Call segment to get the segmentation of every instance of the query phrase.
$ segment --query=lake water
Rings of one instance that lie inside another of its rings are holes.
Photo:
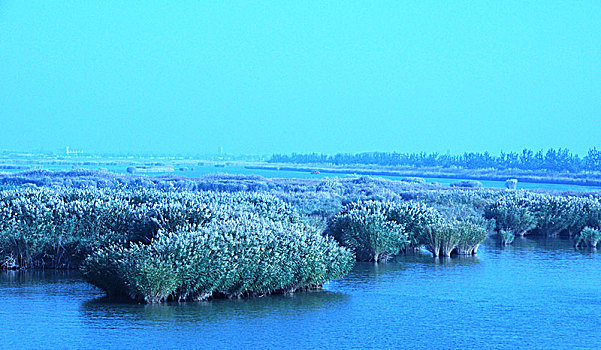
[[[88,285],[74,272],[0,272],[0,347],[15,348],[204,348],[296,348],[300,349],[321,348],[341,349],[352,348],[466,348],[495,349],[536,348],[601,349],[601,253],[574,250],[570,241],[559,239],[517,239],[512,246],[502,249],[491,241],[482,246],[477,257],[440,260],[424,255],[407,256],[386,264],[359,263],[347,277],[326,284],[323,291],[237,300],[218,300],[210,302],[154,305],[111,303],[103,300],[100,291]]]

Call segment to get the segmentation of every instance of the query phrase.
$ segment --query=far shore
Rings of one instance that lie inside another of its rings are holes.
[[[336,165],[330,164],[270,163],[259,157],[253,159],[223,155],[204,157],[160,156],[98,156],[94,155],[54,156],[35,154],[3,154],[0,158],[0,171],[9,173],[44,169],[53,170],[63,170],[76,169],[81,167],[91,169],[119,169],[118,172],[139,173],[176,174],[199,167],[213,167],[217,168],[232,167],[239,167],[254,170],[290,171],[307,173],[316,172],[328,174],[384,176],[396,177],[400,179],[409,177],[489,181],[499,181],[503,182],[509,179],[515,179],[522,183],[561,185],[571,185],[587,187],[601,187],[601,172],[595,171],[577,172],[538,170],[502,169],[489,168],[479,169],[469,169],[457,167],[431,167],[387,166],[355,164]]]
[[[601,174],[597,173],[555,173],[549,172],[527,173],[523,171],[515,170],[511,169],[507,170],[487,169],[437,168],[410,168],[392,169],[359,167],[339,166],[315,166],[283,164],[264,164],[260,165],[255,164],[244,166],[248,169],[265,170],[274,170],[307,172],[318,171],[322,173],[367,175],[378,176],[409,177],[434,178],[455,179],[464,179],[484,181],[505,181],[508,179],[515,179],[520,182],[529,183],[559,184],[566,185],[591,186],[601,186]]]

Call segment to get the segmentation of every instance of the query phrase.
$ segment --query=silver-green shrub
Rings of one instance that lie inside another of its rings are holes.
[[[455,229],[459,231],[460,240],[456,248],[457,254],[462,255],[472,255],[476,254],[479,246],[487,237],[487,232],[485,228],[480,225],[467,221],[462,222],[457,222],[454,226]]]
[[[508,230],[500,230],[498,233],[501,245],[507,245],[511,244],[514,240],[515,239],[515,235],[512,231]]]
[[[496,228],[496,232],[509,231],[516,235],[522,236],[528,233],[532,230],[537,227],[537,220],[525,201],[514,195],[508,195],[500,198],[485,209],[485,216],[486,218],[495,220]]]
[[[319,286],[331,279],[340,277],[349,272],[354,263],[354,257],[348,249],[340,247],[333,239],[322,235],[304,224],[270,220],[253,213],[242,213],[235,219],[214,222],[204,227],[188,227],[172,232],[162,232],[148,244],[135,243],[128,247],[114,245],[94,251],[82,266],[82,273],[87,280],[106,291],[110,295],[125,295],[135,300],[150,302],[159,302],[167,300],[204,300],[214,296],[237,297],[248,295],[262,295],[277,292],[287,292]]]
[[[384,261],[395,255],[408,246],[410,242],[409,237],[404,225],[391,218],[391,212],[396,209],[396,204],[390,202],[370,201],[348,203],[339,214],[334,216],[328,228],[328,233],[345,246],[355,252],[358,261]]]
[[[462,255],[472,255],[476,253],[479,246],[486,238],[487,234],[485,229],[479,225],[470,222],[450,221],[441,221],[435,224],[427,226],[422,232],[419,238],[419,242],[435,257],[448,257],[455,253]]]
[[[590,227],[586,227],[574,237],[576,238],[575,247],[585,247],[596,248],[601,240],[601,230]]]
[[[107,189],[103,190],[91,189],[22,188],[0,191],[0,253],[4,261],[10,262],[10,267],[27,268],[76,268],[88,253],[113,242],[136,242],[149,243],[159,231],[171,232],[184,225],[202,226],[214,221],[236,218],[238,212],[252,211],[263,218],[276,221],[300,222],[300,217],[292,207],[272,196],[258,193],[170,192],[149,189],[129,190]]]
[[[442,222],[436,224],[427,226],[419,238],[420,243],[423,244],[426,249],[431,252],[434,257],[449,257],[452,251],[456,248],[460,241],[460,233],[450,224],[446,222]]]
[[[441,222],[443,219],[438,211],[422,202],[414,201],[396,203],[396,204],[391,207],[388,214],[388,218],[393,221],[404,226],[407,233],[408,234],[409,244],[406,248],[413,249],[417,249],[420,245],[419,238],[425,228],[426,227]]]

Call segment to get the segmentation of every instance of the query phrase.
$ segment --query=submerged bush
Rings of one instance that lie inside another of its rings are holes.
[[[540,195],[535,197],[532,203],[531,209],[536,217],[539,233],[548,237],[555,236],[568,229],[575,219],[574,215],[579,213],[574,208],[575,203],[570,198],[555,196],[544,196]]]
[[[601,231],[597,229],[589,227],[585,227],[581,232],[576,235],[576,240],[575,247],[585,247],[596,248],[601,240]]]
[[[500,241],[501,245],[508,245],[512,243],[514,241],[515,237],[514,233],[512,231],[508,230],[500,230],[498,234],[499,234]]]
[[[500,197],[486,208],[485,213],[486,218],[495,219],[497,233],[502,230],[511,231],[514,235],[535,234],[547,236],[556,236],[562,234],[571,235],[581,231],[587,226],[598,227],[601,223],[601,204],[597,198],[591,197],[560,196],[554,195],[529,193],[524,191],[517,191]]]
[[[532,230],[537,227],[537,220],[530,210],[514,197],[504,197],[486,207],[485,214],[486,218],[495,220],[496,228],[496,232],[508,231],[515,235],[523,236]]]
[[[438,211],[422,202],[411,201],[398,203],[391,207],[388,214],[389,218],[399,224],[403,225],[408,235],[409,243],[407,247],[409,249],[416,249],[420,247],[419,239],[426,227],[440,222],[443,219]]]
[[[485,240],[487,236],[487,232],[485,228],[477,224],[470,222],[460,222],[455,225],[455,229],[459,231],[460,240],[457,246],[456,250],[459,255],[474,255],[477,251],[480,244]]]
[[[426,249],[432,253],[434,257],[449,257],[454,252],[460,255],[472,255],[476,253],[479,246],[486,238],[486,230],[479,225],[468,222],[440,222],[425,228],[420,237],[420,242]]]
[[[82,273],[89,282],[103,289],[110,295],[125,295],[135,300],[158,302],[169,300],[204,300],[214,296],[237,297],[248,295],[259,295],[317,287],[331,279],[340,277],[349,272],[355,262],[351,251],[341,247],[332,239],[321,235],[310,227],[303,224],[283,221],[277,222],[251,214],[245,214],[236,219],[216,222],[201,228],[183,228],[175,232],[161,233],[147,245],[135,243],[128,247],[113,245],[99,250],[91,255],[82,265]]]
[[[444,222],[446,223],[440,223],[428,226],[422,231],[422,235],[420,237],[420,241],[428,251],[430,251],[434,257],[446,256],[450,256],[452,251],[456,248],[460,241],[460,233],[451,224]]]
[[[384,261],[397,254],[409,244],[409,238],[404,226],[391,218],[391,211],[396,209],[396,205],[389,202],[367,201],[347,204],[340,213],[333,218],[328,228],[328,232],[343,245],[355,252],[358,261]]]
[[[436,210],[421,202],[407,202],[397,203],[369,201],[349,203],[330,223],[328,230],[341,244],[350,248],[355,252],[358,260],[365,261],[374,261],[385,260],[409,247],[414,249],[424,246],[435,256],[450,256],[452,252],[461,255],[472,255],[476,253],[479,246],[487,237],[486,223],[485,219],[477,220],[467,216],[463,221],[450,218],[445,218]]]

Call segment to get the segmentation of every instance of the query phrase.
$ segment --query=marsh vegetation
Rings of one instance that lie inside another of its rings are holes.
[[[74,171],[61,173],[35,172],[16,177],[0,191],[0,252],[2,268],[15,269],[45,268],[62,269],[80,269],[87,280],[110,295],[148,302],[175,300],[204,300],[209,298],[253,296],[316,288],[349,272],[355,261],[383,262],[393,257],[424,249],[436,257],[474,255],[486,237],[496,235],[502,245],[511,244],[515,238],[526,235],[573,238],[577,248],[595,248],[601,240],[601,203],[597,196],[474,188],[443,188],[414,181],[400,182],[364,177],[317,180],[271,180],[253,176],[212,176],[200,179],[125,177],[103,172]]]

